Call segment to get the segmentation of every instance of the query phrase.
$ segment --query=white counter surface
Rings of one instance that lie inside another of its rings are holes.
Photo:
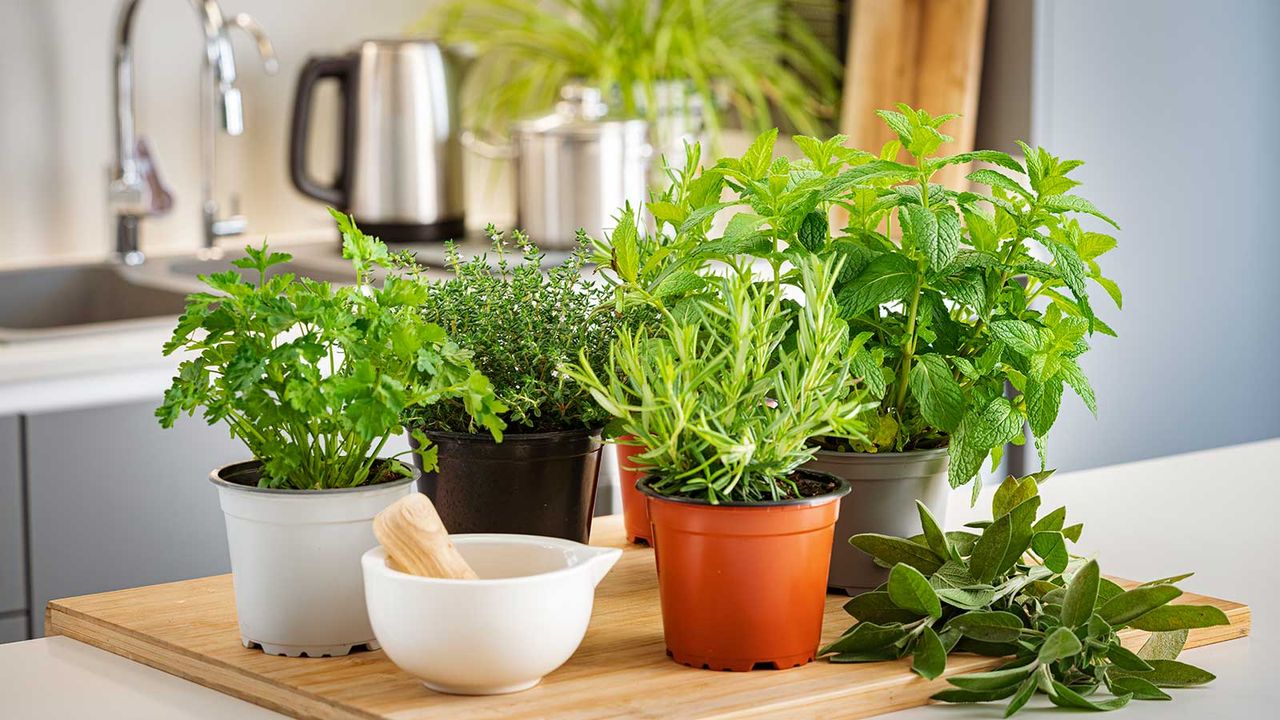
[[[1184,659],[1219,675],[1208,687],[1171,691],[1173,702],[1134,702],[1117,717],[1132,719],[1275,718],[1280,691],[1269,661],[1280,654],[1280,564],[1272,555],[1280,545],[1280,472],[1280,439],[1062,475],[1042,487],[1046,508],[1067,504],[1070,519],[1086,523],[1078,551],[1097,554],[1104,572],[1134,579],[1151,579],[1193,570],[1198,574],[1181,584],[1183,589],[1247,603],[1253,609],[1253,636],[1186,652]],[[69,639],[58,637],[0,646],[0,716],[7,719],[100,717],[146,719],[268,718],[282,716]],[[893,720],[953,720],[1002,717],[1002,704],[973,706],[930,706],[884,716]],[[955,528],[983,512],[968,507],[966,492],[953,495],[947,525]],[[1066,717],[1039,695],[1019,717]]]

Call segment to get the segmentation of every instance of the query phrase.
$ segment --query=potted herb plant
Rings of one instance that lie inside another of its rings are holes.
[[[156,414],[164,427],[201,407],[208,424],[225,423],[250,451],[252,459],[212,471],[226,521],[239,625],[245,646],[259,645],[266,653],[294,656],[344,655],[357,645],[377,646],[365,610],[360,556],[375,544],[371,519],[384,507],[415,490],[413,467],[382,453],[388,438],[402,431],[402,414],[409,406],[424,406],[446,397],[462,402],[481,424],[499,434],[501,406],[465,351],[449,340],[442,328],[423,319],[417,308],[427,293],[409,258],[390,254],[382,243],[359,232],[350,218],[334,213],[343,232],[344,255],[354,263],[354,286],[335,286],[277,271],[290,255],[251,247],[233,264],[246,273],[230,270],[202,278],[212,291],[193,294],[164,352],[189,352]],[[433,468],[435,451],[422,439],[416,461]],[[388,273],[379,286],[374,274]]]
[[[582,245],[559,265],[543,269],[544,254],[520,231],[513,233],[519,258],[511,260],[505,236],[489,226],[493,252],[464,260],[455,245],[447,248],[447,265],[454,277],[432,284],[419,304],[422,318],[445,328],[449,337],[468,350],[504,408],[500,415],[508,426],[499,443],[472,411],[464,395],[410,409],[411,423],[439,449],[438,470],[424,472],[418,486],[432,499],[446,525],[453,532],[500,532],[545,535],[588,542],[602,445],[601,430],[608,417],[587,391],[557,369],[584,351],[592,358],[603,359],[614,331],[613,314],[599,311],[609,290],[582,274],[587,254]]]
[[[789,4],[778,0],[557,0],[535,3],[518,0],[452,0],[434,6],[422,24],[425,31],[450,43],[466,43],[480,55],[466,82],[464,101],[471,125],[501,133],[515,121],[551,110],[568,82],[595,86],[612,99],[612,112],[620,117],[645,118],[655,127],[662,150],[676,156],[680,137],[697,137],[704,122],[714,139],[723,125],[722,108],[729,105],[745,125],[761,130],[771,125],[775,110],[802,133],[817,133],[838,99],[840,64]]]
[[[679,315],[665,311],[657,332],[622,326],[605,365],[584,356],[564,371],[587,387],[624,433],[634,436],[645,450],[632,458],[646,475],[638,487],[646,496],[657,565],[667,654],[682,664],[721,670],[748,670],[761,665],[782,668],[805,664],[814,658],[824,613],[827,568],[839,498],[849,491],[845,480],[801,469],[815,451],[814,436],[860,437],[860,402],[845,360],[847,329],[832,298],[834,268],[812,258],[801,263],[802,305],[787,300],[779,280],[755,281],[750,264],[727,264],[727,277],[707,278],[712,291]]]
[[[1046,437],[1057,416],[1066,386],[1095,411],[1095,395],[1078,362],[1094,333],[1115,334],[1094,311],[1096,284],[1119,306],[1122,298],[1117,285],[1102,274],[1097,259],[1117,244],[1113,236],[1085,230],[1074,217],[1086,214],[1115,225],[1090,202],[1071,191],[1079,184],[1068,175],[1082,164],[1024,144],[1022,160],[991,150],[938,158],[935,151],[949,139],[939,129],[949,118],[902,106],[879,114],[898,136],[877,155],[843,147],[845,139],[795,138],[805,157],[796,161],[773,157],[773,132],[761,136],[742,157],[725,159],[705,172],[723,179],[735,196],[719,205],[748,205],[753,212],[738,214],[720,241],[781,268],[811,255],[844,259],[834,292],[841,317],[849,324],[853,367],[877,403],[867,414],[868,434],[854,441],[828,439],[810,467],[844,477],[855,485],[836,532],[841,538],[865,532],[899,535],[909,532],[911,500],[920,499],[941,518],[948,490],[973,481],[987,458],[997,465],[1006,443],[1022,444],[1028,424],[1043,467]],[[841,542],[832,555],[831,586],[851,592],[884,583],[886,571]],[[974,160],[990,164],[969,174],[968,179],[991,192],[952,190],[929,181],[937,169]],[[844,228],[831,228],[828,216],[838,209],[848,216]],[[904,150],[912,163],[893,160]]]

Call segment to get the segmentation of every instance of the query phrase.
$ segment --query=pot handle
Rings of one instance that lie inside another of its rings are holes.
[[[476,133],[470,130],[461,132],[460,140],[463,146],[481,156],[493,160],[514,160],[518,153],[513,144],[492,141],[482,138]]]

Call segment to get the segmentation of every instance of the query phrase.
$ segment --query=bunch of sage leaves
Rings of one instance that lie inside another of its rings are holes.
[[[923,533],[907,539],[867,533],[854,536],[849,542],[892,569],[885,586],[850,599],[844,609],[858,620],[844,635],[820,651],[834,662],[871,662],[913,656],[912,670],[928,680],[945,672],[948,652],[966,652],[1009,659],[995,670],[948,677],[953,688],[936,693],[935,700],[963,703],[1009,700],[1005,717],[1016,713],[1039,691],[1057,706],[1090,710],[1115,710],[1134,700],[1169,700],[1162,688],[1190,687],[1211,681],[1213,674],[1177,660],[1190,629],[1229,624],[1223,611],[1210,605],[1168,604],[1183,593],[1174,585],[1190,575],[1166,578],[1127,588],[1101,576],[1097,561],[1072,558],[1066,545],[1079,539],[1082,525],[1066,525],[1065,506],[1037,518],[1041,500],[1037,485],[1049,475],[1046,471],[1022,478],[1008,477],[993,494],[991,522],[971,523],[978,531],[943,532],[925,506],[917,502]],[[1137,653],[1125,648],[1118,633],[1127,627],[1152,632]],[[1099,698],[1094,694],[1105,686],[1111,697]]]

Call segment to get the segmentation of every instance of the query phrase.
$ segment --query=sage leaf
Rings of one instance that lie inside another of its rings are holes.
[[[912,666],[912,670],[926,679],[931,680],[942,674],[946,666],[946,651],[938,635],[931,627],[925,626],[916,644]]]
[[[930,699],[942,702],[955,703],[978,703],[1004,699],[1014,694],[1018,690],[1016,684],[994,690],[984,691],[978,691],[959,689],[947,689],[934,694]]]
[[[1138,657],[1147,661],[1162,659],[1167,660],[1173,660],[1177,658],[1185,645],[1189,632],[1184,630],[1164,632],[1153,632],[1137,653]]]
[[[1122,708],[1133,698],[1132,694],[1124,694],[1105,701],[1093,701],[1083,696],[1057,680],[1052,680],[1051,685],[1050,700],[1056,705],[1063,707],[1099,711],[1108,711]]]
[[[1017,640],[1024,626],[1022,621],[1018,616],[1006,611],[971,611],[955,617],[949,622],[947,627],[956,629],[966,637],[985,642],[1008,643]]]
[[[899,538],[879,534],[865,533],[851,537],[849,543],[891,567],[899,563],[907,564],[925,574],[932,574],[943,564],[943,560],[927,547]]]
[[[989,691],[1020,685],[1026,677],[1036,670],[1038,664],[1033,662],[1027,664],[991,671],[953,676],[947,681],[962,689],[976,691]]]
[[[1037,686],[1037,679],[1034,675],[1026,678],[1018,687],[1016,692],[1006,708],[1003,717],[1008,718],[1012,716],[1022,709],[1035,693]]]
[[[1142,587],[1158,585],[1175,584],[1194,576],[1195,573],[1184,573],[1182,574],[1145,582],[1140,585]]]
[[[922,573],[908,565],[900,563],[892,568],[888,582],[888,593],[893,602],[904,609],[934,618],[941,617],[941,606],[938,596]]]
[[[1217,607],[1205,605],[1167,605],[1148,612],[1129,623],[1129,626],[1141,630],[1159,632],[1227,625],[1231,623],[1223,611]]]
[[[1183,592],[1174,586],[1166,585],[1135,588],[1109,600],[1100,608],[1099,613],[1112,626],[1121,627],[1180,596]]]
[[[949,558],[951,554],[951,549],[945,534],[927,507],[921,501],[916,500],[917,509],[926,542],[930,549],[938,556],[942,558]]]
[[[1061,620],[1066,627],[1078,627],[1086,623],[1093,614],[1098,595],[1100,576],[1099,566],[1095,560],[1089,560],[1072,578],[1067,587],[1064,599]]]
[[[1034,552],[1042,558],[1046,567],[1058,573],[1064,572],[1067,568],[1069,561],[1069,557],[1064,538],[1061,533],[1056,532],[1037,532],[1033,534],[1031,546]]]
[[[1149,663],[1137,654],[1123,647],[1117,640],[1107,648],[1107,657],[1116,668],[1137,672],[1146,672],[1153,669]]]
[[[1010,543],[1012,531],[1010,525],[1010,516],[1006,514],[999,517],[984,532],[975,544],[969,560],[971,574],[981,583],[989,583],[995,579]]]
[[[880,662],[898,659],[901,655],[898,651],[891,647],[873,650],[854,652],[842,653],[834,655],[829,658],[830,662],[837,663],[857,663]]]
[[[1061,531],[1065,522],[1066,512],[1065,505],[1054,510],[1040,518],[1033,526],[1033,532],[1040,532]]]
[[[875,650],[891,645],[906,637],[909,632],[900,623],[882,625],[868,622],[860,622],[844,635],[826,647],[820,650],[818,654],[841,653],[854,653]]]
[[[1038,496],[1034,496],[1019,504],[1006,516],[1009,520],[1010,536],[1005,552],[997,568],[997,576],[1003,575],[1014,566],[1029,547],[1032,537],[1032,526],[1041,501]]]
[[[1212,681],[1216,676],[1209,672],[1195,666],[1175,660],[1167,659],[1150,659],[1149,663],[1153,669],[1149,671],[1137,673],[1130,671],[1112,670],[1118,675],[1135,675],[1159,687],[1166,688],[1177,688],[1198,686]]]
[[[1079,654],[1083,649],[1081,642],[1071,630],[1066,627],[1059,627],[1050,633],[1045,639],[1037,655],[1037,660],[1041,663],[1050,663]]]
[[[997,487],[992,500],[992,516],[997,518],[1010,512],[1025,501],[1038,495],[1038,485],[1034,477],[1030,476],[1020,479],[1010,475]]]
[[[957,588],[950,587],[944,588],[936,588],[936,592],[940,600],[954,607],[964,610],[977,610],[989,605],[995,599],[995,590],[989,586],[974,586]]]
[[[1108,688],[1116,695],[1131,694],[1135,699],[1153,701],[1167,701],[1173,699],[1170,695],[1164,692],[1151,682],[1140,677],[1132,675],[1113,677],[1108,673],[1107,680]]]
[[[869,622],[881,624],[900,623],[909,623],[919,618],[923,614],[903,609],[893,602],[887,591],[873,591],[860,594],[852,598],[842,608],[850,615],[861,622]]]

